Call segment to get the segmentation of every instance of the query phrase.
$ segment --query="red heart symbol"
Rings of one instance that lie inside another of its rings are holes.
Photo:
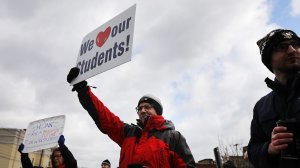
[[[98,47],[102,47],[108,38],[110,34],[111,30],[111,27],[107,27],[105,31],[103,33],[102,31],[98,33],[97,37],[96,38],[96,44]]]

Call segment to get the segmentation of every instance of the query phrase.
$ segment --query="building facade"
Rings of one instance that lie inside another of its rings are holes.
[[[217,168],[216,162],[212,159],[205,159],[198,161],[196,164],[197,168]]]
[[[24,129],[4,128],[0,128],[0,168],[22,168],[20,157],[20,153],[18,152],[18,148],[19,146],[23,141],[26,130]],[[34,167],[49,168],[51,167],[50,154],[51,156],[51,149],[46,149],[44,150],[37,151],[35,152],[29,153],[29,157]]]

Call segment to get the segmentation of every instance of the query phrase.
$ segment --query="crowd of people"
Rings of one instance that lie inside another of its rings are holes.
[[[284,168],[282,167],[295,168],[300,167],[300,123],[299,125],[300,116],[300,39],[296,33],[291,30],[283,29],[277,29],[272,31],[257,42],[260,51],[262,62],[275,76],[274,80],[266,78],[265,82],[272,91],[260,99],[256,104],[253,110],[253,118],[251,124],[251,135],[248,146],[248,153],[250,162],[257,168]],[[95,96],[85,80],[75,84],[74,83],[72,91],[77,91],[79,101],[83,107],[94,121],[99,130],[117,144],[121,147],[119,162],[119,168],[135,167],[170,168],[195,168],[196,164],[191,151],[185,138],[180,132],[176,130],[172,121],[168,120],[163,117],[163,106],[159,98],[149,94],[142,96],[137,103],[136,110],[138,119],[136,124],[129,124],[124,122],[104,105],[102,101]],[[63,135],[58,140],[59,147],[53,150],[51,157],[51,161],[54,168],[77,168],[77,161],[64,143],[65,139]],[[21,154],[22,166],[26,168],[33,167],[27,153],[21,153],[25,145],[21,144],[18,149]],[[70,69],[67,80],[70,84],[79,74],[79,68],[75,67]],[[107,159],[101,163],[101,168],[110,168],[110,161]],[[230,162],[224,164],[224,167],[235,166]]]

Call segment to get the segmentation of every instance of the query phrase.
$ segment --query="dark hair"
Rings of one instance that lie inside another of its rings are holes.
[[[60,152],[60,149],[59,148],[55,148],[53,149],[50,159],[51,157],[51,163],[53,167],[54,168],[59,168],[55,166],[54,163],[54,159],[53,161],[54,157],[54,153],[58,151]]]

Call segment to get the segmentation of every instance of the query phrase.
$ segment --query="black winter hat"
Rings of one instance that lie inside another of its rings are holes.
[[[271,64],[271,59],[273,47],[277,45],[281,42],[287,40],[293,40],[300,41],[300,39],[295,32],[285,29],[275,29],[269,33],[264,37],[256,42],[260,50],[261,58],[264,65],[272,72],[273,72]]]
[[[159,99],[156,97],[150,94],[147,94],[142,97],[140,99],[138,103],[138,107],[142,102],[146,102],[152,105],[153,105],[153,108],[157,111],[155,112],[159,115],[162,115],[163,109],[163,107],[161,103],[160,99]]]
[[[110,161],[107,159],[103,161],[101,165],[107,165],[111,166]]]

